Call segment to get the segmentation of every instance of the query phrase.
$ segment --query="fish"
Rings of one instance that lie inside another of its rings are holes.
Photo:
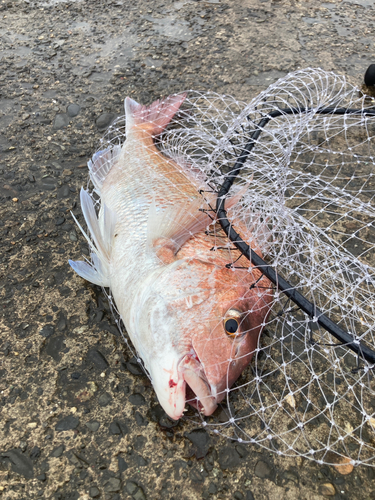
[[[182,418],[187,402],[206,416],[212,415],[231,387],[251,361],[268,316],[272,299],[272,284],[235,249],[221,229],[212,209],[217,197],[206,184],[201,172],[182,159],[169,157],[157,148],[156,139],[163,133],[183,104],[187,94],[176,94],[154,102],[148,106],[141,105],[129,97],[125,98],[126,138],[124,144],[110,147],[95,154],[88,163],[89,173],[96,195],[100,197],[98,213],[90,193],[82,188],[80,194],[81,206],[88,232],[75,220],[91,248],[91,261],[68,261],[79,276],[95,284],[109,289],[126,330],[150,377],[159,402],[169,417],[175,420]],[[232,220],[237,228],[258,254],[263,254],[243,220]],[[228,215],[243,195],[241,191],[225,201]]]

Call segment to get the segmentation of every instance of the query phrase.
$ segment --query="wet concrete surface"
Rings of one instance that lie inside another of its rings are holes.
[[[351,0],[324,2],[249,0],[238,2],[219,0],[202,1],[188,0],[125,1],[117,0],[64,1],[0,0],[0,190],[1,202],[0,303],[2,312],[0,346],[0,499],[154,499],[262,499],[373,498],[375,493],[373,468],[360,467],[345,477],[329,467],[295,458],[281,458],[257,447],[233,443],[205,431],[188,421],[172,422],[164,415],[148,380],[118,334],[104,295],[99,288],[82,281],[68,266],[68,258],[77,259],[88,253],[86,244],[76,230],[69,210],[79,218],[78,191],[87,181],[87,163],[106,127],[123,112],[123,100],[127,94],[146,104],[163,95],[188,89],[218,91],[247,101],[282,75],[301,67],[315,66],[345,74],[351,82],[361,86],[367,65],[375,62],[374,37],[375,10],[371,0]]]

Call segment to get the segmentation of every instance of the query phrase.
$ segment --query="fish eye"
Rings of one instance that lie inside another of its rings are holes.
[[[239,323],[237,319],[232,317],[233,318],[230,318],[226,319],[224,325],[226,333],[230,336],[234,336],[235,337],[238,331],[239,327]]]

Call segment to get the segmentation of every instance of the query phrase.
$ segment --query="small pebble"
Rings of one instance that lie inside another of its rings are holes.
[[[75,429],[79,424],[79,418],[72,415],[67,415],[69,416],[64,417],[56,424],[55,429],[55,430],[59,431],[63,431]]]
[[[133,495],[137,489],[138,487],[138,486],[135,482],[131,481],[128,481],[126,484],[126,489],[129,494]]]
[[[51,452],[51,456],[57,458],[61,457],[65,449],[65,447],[63,444],[57,447]]]
[[[67,108],[67,113],[69,117],[74,117],[78,115],[81,109],[79,105],[75,104],[70,104]]]
[[[99,116],[96,120],[96,126],[97,126],[99,130],[103,130],[107,128],[114,119],[115,117],[116,116],[112,113],[103,113],[103,114]]]
[[[336,493],[335,487],[330,483],[324,483],[320,485],[320,491],[323,496],[334,496]]]
[[[121,487],[121,480],[117,478],[113,477],[114,478],[110,478],[108,482],[104,485],[104,490],[108,492],[116,492],[120,491]]]
[[[106,392],[105,392],[99,396],[98,401],[99,405],[103,407],[108,405],[112,400],[112,398],[110,394]]]
[[[337,464],[333,465],[333,466],[336,470],[338,472],[343,475],[347,475],[351,473],[353,471],[354,467],[349,458],[345,457],[340,457]]]
[[[92,486],[89,490],[89,496],[92,498],[98,498],[100,496],[100,492],[98,488],[96,486]]]
[[[99,429],[100,425],[100,423],[96,421],[92,421],[90,422],[86,422],[85,424],[88,429],[93,432],[95,432]]]
[[[65,114],[57,114],[55,117],[53,127],[55,130],[59,130],[66,127],[69,123],[70,120],[69,119],[68,115],[64,113]]]
[[[254,472],[257,477],[261,478],[265,478],[270,477],[271,473],[272,472],[270,467],[266,462],[262,461],[258,461],[255,467],[255,468]]]

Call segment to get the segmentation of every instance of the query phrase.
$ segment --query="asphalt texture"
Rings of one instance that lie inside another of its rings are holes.
[[[297,458],[281,458],[258,447],[231,442],[194,425],[188,420],[173,423],[164,413],[146,376],[119,336],[103,292],[74,274],[67,262],[88,254],[86,242],[77,232],[69,210],[79,217],[79,188],[87,183],[87,162],[108,125],[123,112],[123,99],[128,95],[145,104],[165,95],[184,90],[212,90],[248,101],[280,77],[298,68],[319,67],[346,75],[350,82],[361,87],[366,69],[374,60],[375,9],[373,0],[334,0],[330,2],[281,0],[142,1],[114,0],[63,1],[0,0],[0,300],[1,312],[0,361],[0,499],[45,499],[59,500],[96,499],[236,499],[366,499],[375,498],[374,472],[371,467],[359,467],[346,476],[332,468]]]

